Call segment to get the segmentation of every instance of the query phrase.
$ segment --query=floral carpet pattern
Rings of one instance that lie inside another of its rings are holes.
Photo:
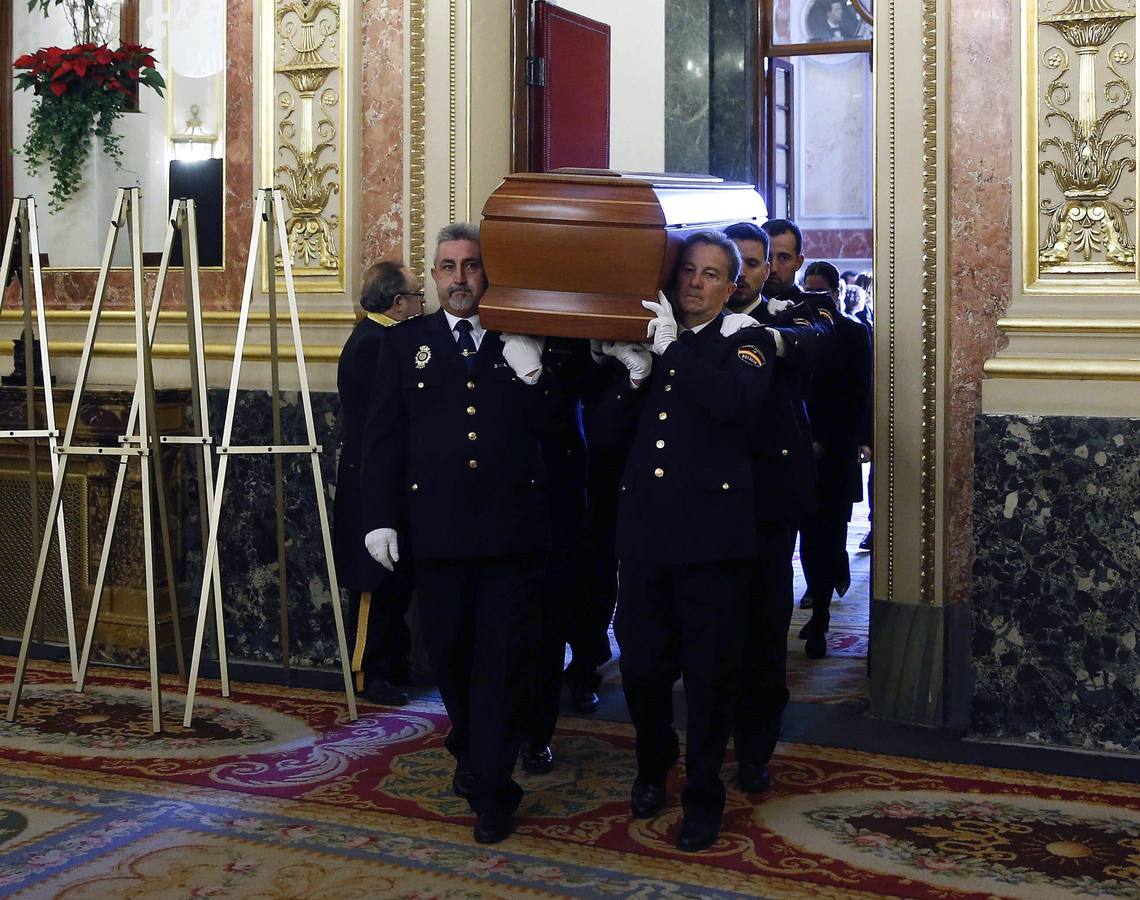
[[[0,724],[0,895],[22,897],[538,897],[979,897],[1140,896],[1140,787],[945,764],[798,745],[781,745],[772,764],[773,789],[762,797],[742,795],[731,783],[732,759],[725,768],[728,797],[721,838],[699,856],[680,853],[672,846],[681,820],[679,771],[669,781],[669,804],[654,820],[630,819],[627,789],[633,777],[632,733],[628,725],[566,718],[554,740],[557,766],[545,776],[518,776],[527,792],[511,839],[490,848],[473,843],[467,806],[450,793],[451,761],[442,744],[448,723],[438,704],[426,700],[398,710],[362,705],[359,721],[348,722],[342,696],[314,691],[237,683],[231,700],[210,699],[217,687],[209,684],[194,725],[151,736],[145,675],[97,670],[85,695],[71,693],[61,665],[34,664],[16,723]],[[11,662],[0,658],[0,703],[11,677]],[[177,683],[164,685],[172,713],[180,706]]]

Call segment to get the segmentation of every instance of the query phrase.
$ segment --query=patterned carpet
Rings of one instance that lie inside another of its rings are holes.
[[[1140,787],[943,764],[796,745],[781,745],[773,765],[774,789],[755,803],[731,787],[721,840],[706,854],[682,855],[672,845],[680,819],[678,775],[670,783],[670,803],[659,818],[638,822],[627,817],[628,786],[633,776],[631,729],[621,724],[567,718],[554,739],[558,763],[549,775],[520,777],[528,792],[513,837],[494,848],[473,844],[466,806],[448,792],[452,764],[442,745],[447,720],[432,702],[396,710],[363,706],[360,720],[350,724],[335,694],[241,684],[233,701],[216,700],[210,684],[193,729],[175,727],[181,699],[172,681],[166,694],[167,734],[148,733],[148,699],[142,674],[98,670],[86,696],[69,692],[61,665],[35,664],[17,723],[0,726],[0,895],[23,897],[599,897],[987,897],[1140,896]],[[0,660],[1,702],[11,674],[10,660]]]

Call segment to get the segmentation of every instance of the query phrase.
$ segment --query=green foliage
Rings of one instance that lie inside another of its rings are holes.
[[[93,91],[82,95],[44,96],[32,110],[28,135],[23,148],[28,174],[35,176],[46,162],[53,179],[49,204],[52,211],[58,212],[81,187],[84,166],[90,154],[93,136],[102,139],[102,151],[118,165],[122,155],[121,136],[113,133],[114,122],[122,111],[125,94],[109,91]]]

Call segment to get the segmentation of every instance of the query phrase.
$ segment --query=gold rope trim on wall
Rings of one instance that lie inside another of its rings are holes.
[[[938,31],[937,0],[923,0],[922,26],[923,108],[923,202],[922,363],[923,367],[922,440],[921,548],[920,575],[922,601],[927,604],[935,603],[937,492],[938,457],[937,448],[937,396],[938,244]]]
[[[408,210],[410,261],[413,270],[425,277],[427,270],[425,250],[426,222],[425,215],[426,174],[425,149],[426,121],[425,87],[426,69],[426,33],[425,0],[409,0],[409,121],[410,133],[408,137],[410,150]]]
[[[887,479],[888,491],[887,514],[887,601],[893,601],[895,594],[895,499],[897,434],[895,413],[897,392],[896,338],[897,326],[895,285],[896,281],[896,178],[897,172],[895,7],[892,3],[887,5],[887,61],[889,133],[888,170],[887,277],[886,284],[888,299],[888,378]],[[876,283],[882,283],[876,276]]]
[[[452,0],[449,4],[449,194],[448,223],[456,221],[457,199],[456,173],[457,153],[457,86],[458,82],[457,61],[458,44],[457,40],[458,22],[457,0]],[[466,90],[470,92],[470,85],[466,85]]]

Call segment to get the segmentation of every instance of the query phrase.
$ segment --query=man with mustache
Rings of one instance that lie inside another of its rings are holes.
[[[452,791],[467,799],[476,816],[474,839],[485,844],[506,839],[523,791],[512,778],[531,675],[529,663],[539,621],[536,588],[540,562],[548,544],[547,496],[540,438],[546,420],[540,339],[488,332],[479,321],[479,302],[487,286],[476,227],[462,223],[445,227],[438,235],[432,275],[442,309],[391,328],[375,375],[378,401],[367,425],[365,451],[368,472],[383,473],[366,484],[366,547],[375,560],[391,570],[402,554],[413,553],[426,645],[452,726],[445,745],[457,760]]]

